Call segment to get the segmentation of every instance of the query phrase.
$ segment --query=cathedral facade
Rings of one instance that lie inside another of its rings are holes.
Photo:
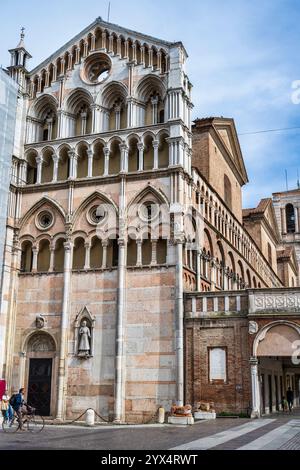
[[[242,210],[242,188],[248,179],[233,119],[220,118],[197,119],[192,127],[192,87],[186,72],[187,52],[181,42],[170,43],[98,19],[30,72],[26,70],[30,55],[25,46],[23,32],[17,48],[10,50],[11,64],[6,71],[19,85],[19,94],[6,234],[5,263],[1,302],[1,324],[4,334],[0,358],[0,373],[12,390],[25,385],[28,401],[38,406],[41,414],[60,420],[74,418],[90,407],[114,422],[140,422],[154,415],[159,405],[169,409],[172,403],[208,399],[217,401],[219,411],[230,409],[244,410],[251,399],[251,354],[248,349],[249,306],[247,292],[258,289],[275,290],[298,285],[294,251],[278,256],[280,237],[272,200],[263,200],[256,209]],[[232,368],[225,381],[218,377],[225,349],[237,338],[226,334],[227,322],[233,327],[242,351],[244,369],[239,380],[244,383],[242,398],[237,399],[224,392],[227,381],[235,381],[236,371]],[[219,367],[215,387],[208,388],[198,380],[215,356]],[[226,319],[218,317],[230,311]],[[223,393],[225,399],[216,400]]]

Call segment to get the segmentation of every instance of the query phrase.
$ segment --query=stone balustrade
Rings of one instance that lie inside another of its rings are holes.
[[[205,317],[209,317],[216,314],[221,315],[230,315],[235,314],[244,316],[249,315],[261,314],[266,315],[273,315],[277,313],[284,314],[300,314],[300,288],[277,288],[272,289],[248,289],[244,291],[197,292],[185,294],[185,318],[189,319]]]

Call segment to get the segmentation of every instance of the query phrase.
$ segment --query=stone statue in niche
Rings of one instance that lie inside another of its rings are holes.
[[[90,344],[91,334],[90,328],[87,325],[87,321],[83,320],[79,329],[79,339],[78,356],[82,357],[86,357],[90,356],[91,348]]]
[[[41,315],[37,315],[35,323],[36,323],[36,328],[38,329],[42,329],[45,325],[45,320],[43,316]]]

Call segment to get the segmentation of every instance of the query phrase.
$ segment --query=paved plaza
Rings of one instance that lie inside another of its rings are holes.
[[[127,426],[102,425],[91,428],[64,425],[60,426],[47,425],[41,433],[36,435],[28,432],[12,434],[5,434],[1,429],[0,434],[0,449],[12,450],[17,449],[45,450],[62,449],[71,450],[75,449],[90,450],[178,450],[183,451],[200,450],[300,450],[300,409],[290,414],[276,413],[260,419],[253,420],[247,419],[219,418],[214,421],[201,421],[192,426],[151,425]]]

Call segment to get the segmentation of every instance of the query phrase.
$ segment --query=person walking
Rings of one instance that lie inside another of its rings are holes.
[[[3,396],[2,395],[1,404],[1,410],[4,421],[5,422],[12,419],[13,415],[12,409],[10,404],[9,401],[10,398],[8,394],[8,390],[6,389]]]
[[[294,395],[293,391],[292,391],[291,387],[289,387],[287,393],[287,400],[290,413],[291,412],[293,407]]]

